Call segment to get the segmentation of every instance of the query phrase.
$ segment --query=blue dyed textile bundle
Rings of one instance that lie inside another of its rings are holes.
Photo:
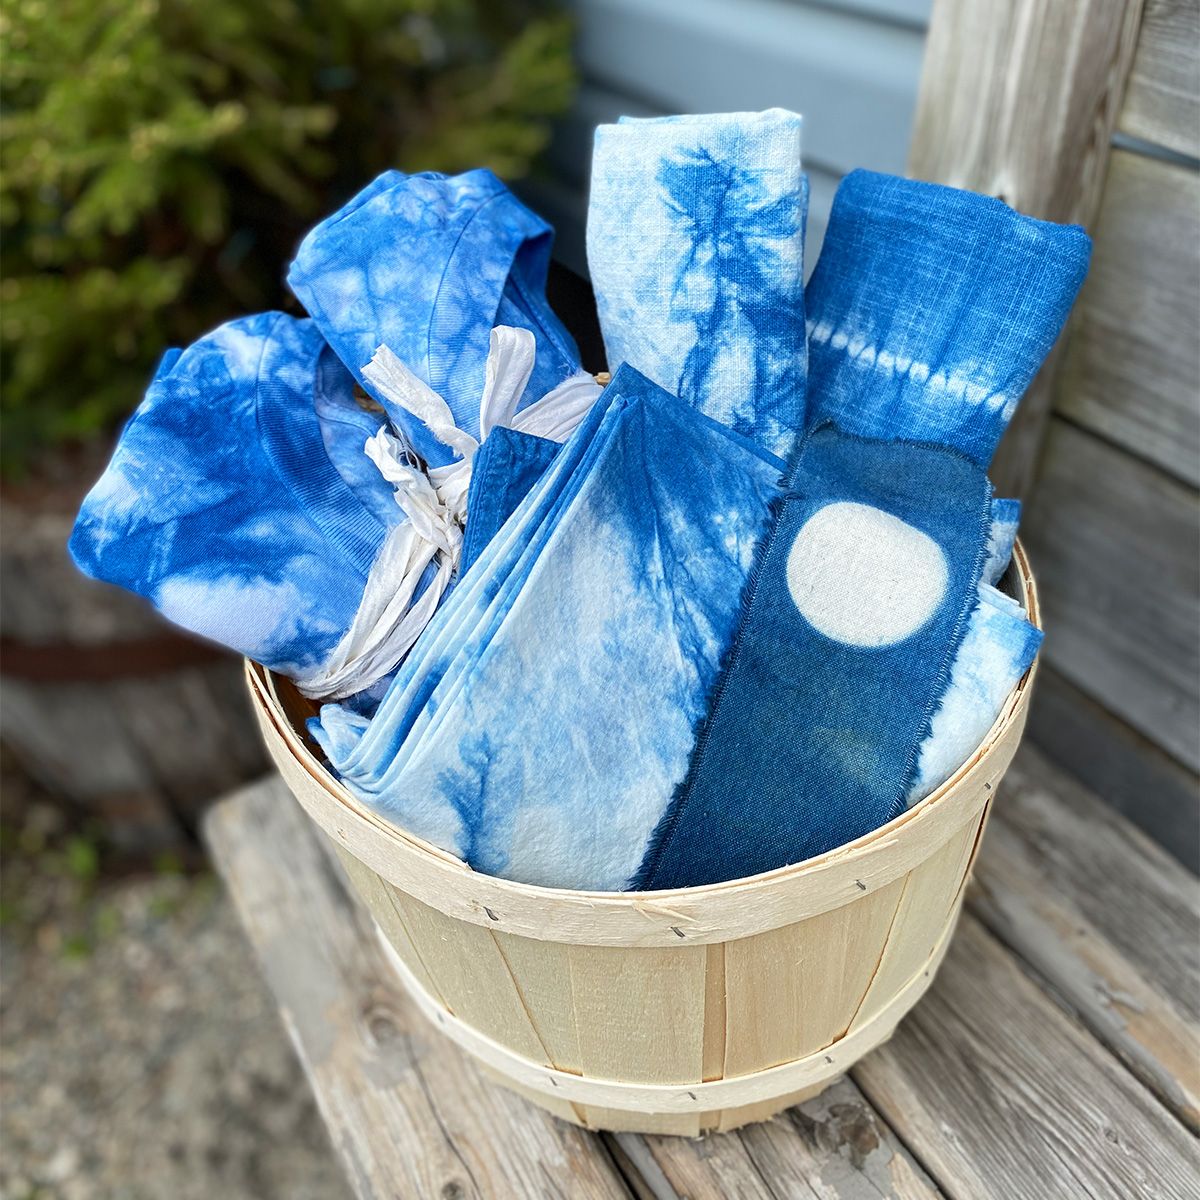
[[[489,174],[383,176],[304,239],[288,278],[310,319],[268,314],[226,326],[165,361],[81,515],[71,547],[83,569],[148,595],[170,618],[289,674],[324,704],[309,728],[332,769],[361,800],[482,871],[537,884],[603,890],[691,886],[770,869],[828,851],[883,824],[942,784],[979,744],[1037,651],[1041,635],[998,586],[1012,552],[1020,506],[993,496],[985,471],[1019,399],[1056,337],[1085,274],[1090,246],[1082,230],[1027,219],[988,197],[859,171],[841,183],[812,281],[802,280],[808,185],[801,169],[799,116],[770,112],[623,122],[597,130],[587,248],[613,380],[603,390],[582,372],[574,345],[544,298],[551,231]]]
[[[573,343],[543,295],[552,231],[486,170],[458,176],[385,174],[306,237],[288,278],[312,316],[303,322],[275,312],[232,322],[163,361],[143,401],[123,433],[109,468],[85,501],[70,544],[81,569],[146,596],[172,621],[295,678],[310,696],[350,698],[357,708],[370,708],[452,584],[460,560],[474,453],[493,429],[518,430],[556,447],[600,393],[590,375],[582,374]]]

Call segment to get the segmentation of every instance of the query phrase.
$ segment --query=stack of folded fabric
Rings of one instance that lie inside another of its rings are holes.
[[[311,319],[270,314],[231,324],[166,360],[82,512],[71,547],[83,569],[146,594],[172,619],[291,676],[324,706],[310,728],[330,767],[361,800],[482,871],[532,883],[590,889],[666,888],[716,882],[804,860],[873,830],[937,788],[979,744],[1038,650],[1040,634],[999,588],[1020,517],[1017,502],[993,498],[985,471],[1018,401],[1059,332],[1086,271],[1090,244],[1082,230],[1031,220],[984,196],[858,171],[839,187],[817,268],[806,289],[802,273],[807,184],[800,165],[800,118],[778,111],[624,122],[598,130],[588,233],[589,262],[613,378],[603,390],[581,371],[574,346],[544,299],[551,231],[488,174],[384,176],[305,239],[288,279]]]

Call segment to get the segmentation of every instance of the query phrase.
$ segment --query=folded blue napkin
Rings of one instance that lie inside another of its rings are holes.
[[[774,108],[765,112],[622,121],[596,130],[587,230],[588,260],[609,364],[629,363],[659,385],[778,455],[785,456],[803,425],[806,353],[803,284],[804,234],[809,185],[801,170],[801,117]]]
[[[788,469],[787,487],[747,593],[747,605],[682,786],[634,883],[645,888],[688,886],[764,871],[823,853],[876,828],[903,810],[918,774],[921,754],[961,656],[989,556],[990,490],[984,472],[1010,416],[1060,330],[1086,272],[1090,243],[1082,229],[1034,221],[985,196],[859,171],[840,185],[818,265],[806,295],[810,317],[809,412],[814,424]]]
[[[580,370],[575,344],[546,301],[544,291],[553,229],[520,203],[490,171],[480,169],[458,175],[385,173],[306,236],[289,271],[289,284],[329,343],[367,391],[380,402],[413,449],[431,466],[449,465],[458,455],[455,448],[439,439],[419,417],[381,393],[362,372],[382,344],[447,402],[456,426],[478,441],[480,405],[491,331],[497,325],[529,330],[535,338],[535,359],[518,409],[539,399]]]
[[[781,462],[662,391],[629,367],[621,367],[599,404],[433,620],[369,725],[336,706],[325,706],[313,731],[350,789],[407,828],[453,851],[478,869],[530,882],[617,890],[627,883],[686,765],[696,726],[738,615],[741,589],[775,495]]]
[[[1008,568],[1017,536],[1021,512],[1021,504],[1018,499],[993,499],[991,510],[991,520],[988,539],[987,556],[983,571],[983,578],[987,584],[994,585],[998,583]]]
[[[1042,641],[1042,632],[1030,623],[1018,602],[985,583],[979,587],[978,600],[951,669],[949,680],[930,721],[929,732],[922,741],[904,802],[909,806],[928,795],[955,772],[980,745],[1011,692],[1033,662]]]
[[[226,324],[183,351],[172,351],[163,359],[144,399],[123,432],[111,462],[82,505],[69,548],[83,571],[148,597],[169,620],[287,674],[304,677],[325,663],[354,620],[369,572],[391,529],[404,520],[390,486],[362,452],[362,439],[380,420],[357,407],[351,378],[326,346],[314,324],[277,313],[265,313]]]
[[[552,440],[506,427],[496,427],[474,456],[467,503],[467,515],[459,571],[465,574],[522,501],[548,469],[561,448],[560,444]]]

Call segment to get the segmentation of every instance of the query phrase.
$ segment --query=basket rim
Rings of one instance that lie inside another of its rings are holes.
[[[323,830],[393,886],[448,915],[498,930],[547,940],[586,944],[682,946],[747,936],[828,911],[887,885],[928,857],[989,802],[1019,739],[1038,666],[1038,659],[1013,690],[993,726],[978,747],[941,786],[888,823],[822,855],[750,876],[685,888],[638,892],[585,891],[512,881],[474,871],[463,860],[403,829],[359,800],[323,767],[297,728],[286,701],[291,682],[246,659],[246,675],[254,709],[270,751],[292,793]],[[1042,629],[1037,590],[1025,550],[1018,539],[1013,554],[1018,596],[1032,624]],[[814,882],[803,899],[787,895],[800,880]]]

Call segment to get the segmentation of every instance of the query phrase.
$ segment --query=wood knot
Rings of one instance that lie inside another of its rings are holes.
[[[401,1037],[401,1030],[393,1014],[383,1007],[371,1005],[364,1009],[362,1014],[367,1034],[376,1046],[385,1046]]]
[[[462,1184],[456,1180],[451,1180],[444,1184],[441,1189],[440,1194],[442,1200],[463,1200],[467,1193]]]

